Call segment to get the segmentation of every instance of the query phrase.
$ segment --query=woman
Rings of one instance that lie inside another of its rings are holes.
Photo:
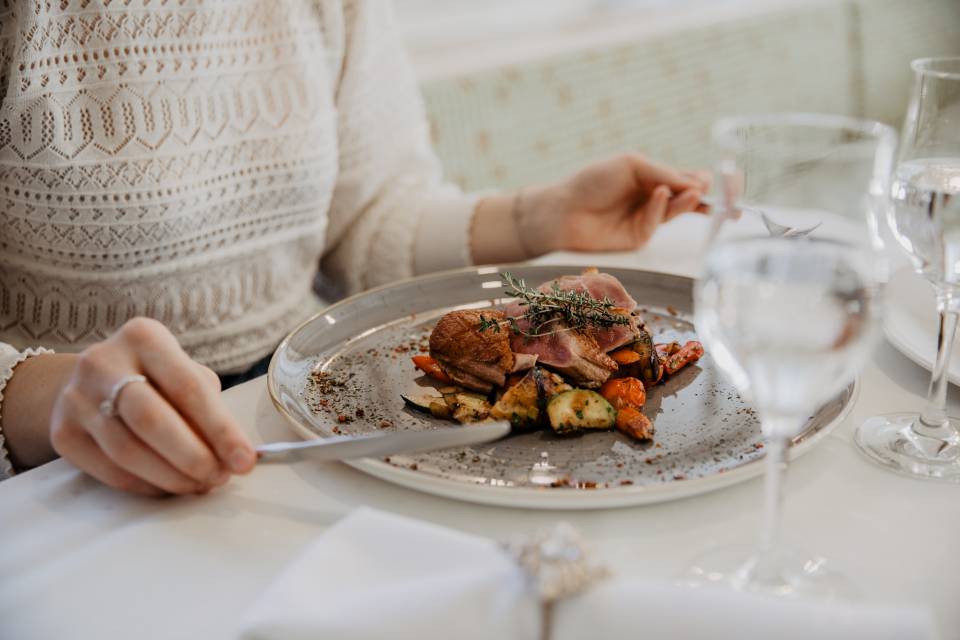
[[[481,199],[442,183],[414,77],[403,53],[385,1],[247,0],[225,3],[177,3],[19,0],[1,14],[3,43],[0,121],[0,266],[0,426],[7,442],[0,456],[0,473],[41,464],[59,454],[109,486],[146,495],[202,493],[254,467],[254,450],[220,399],[220,376],[245,372],[264,360],[288,330],[319,308],[311,289],[319,259],[325,278],[352,292],[404,276],[468,264],[520,260],[554,250],[625,250],[645,244],[659,223],[698,207],[707,180],[701,175],[674,171],[631,154],[595,164],[560,182]]]

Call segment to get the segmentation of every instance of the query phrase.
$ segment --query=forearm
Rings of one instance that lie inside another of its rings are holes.
[[[50,442],[50,421],[55,400],[67,382],[73,370],[77,356],[73,354],[44,354],[28,358],[17,365],[3,392],[3,402],[0,408],[0,426],[5,437],[8,452],[15,467],[19,469],[28,468],[42,464],[55,458],[56,454]]]
[[[526,260],[557,249],[554,231],[551,227],[550,219],[561,204],[557,188],[551,185],[527,187],[517,191],[488,196],[478,202],[471,225],[470,234],[471,253],[474,264],[493,264]]]
[[[470,245],[473,264],[493,264],[520,261],[528,258],[518,233],[514,209],[516,197],[514,193],[489,195],[478,202],[470,228]]]

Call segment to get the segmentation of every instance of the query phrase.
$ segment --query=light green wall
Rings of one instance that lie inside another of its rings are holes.
[[[706,166],[710,163],[709,127],[717,117],[737,113],[784,110],[832,112],[877,118],[899,126],[910,86],[909,60],[924,55],[960,54],[960,0],[841,0],[794,6],[745,18],[730,18],[628,42],[613,42],[608,46],[427,83],[423,90],[438,152],[448,177],[468,189],[518,186],[563,175],[591,159],[626,150],[635,150],[680,166]]]

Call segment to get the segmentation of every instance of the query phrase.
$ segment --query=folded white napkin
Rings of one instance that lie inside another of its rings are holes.
[[[532,640],[539,638],[542,610],[525,572],[494,541],[362,507],[331,527],[279,576],[244,619],[242,637],[246,640],[313,640],[317,638],[422,640],[433,638]],[[930,612],[922,608],[794,602],[711,589],[698,590],[613,576],[574,597],[554,605],[552,640],[572,640],[612,638],[726,639],[837,640],[929,640],[937,636]]]

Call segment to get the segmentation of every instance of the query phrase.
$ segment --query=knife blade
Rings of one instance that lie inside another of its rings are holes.
[[[278,442],[262,445],[256,448],[259,463],[293,463],[307,460],[323,462],[429,451],[488,442],[502,438],[510,433],[511,428],[509,422],[501,421],[410,432],[348,435],[298,442]]]

